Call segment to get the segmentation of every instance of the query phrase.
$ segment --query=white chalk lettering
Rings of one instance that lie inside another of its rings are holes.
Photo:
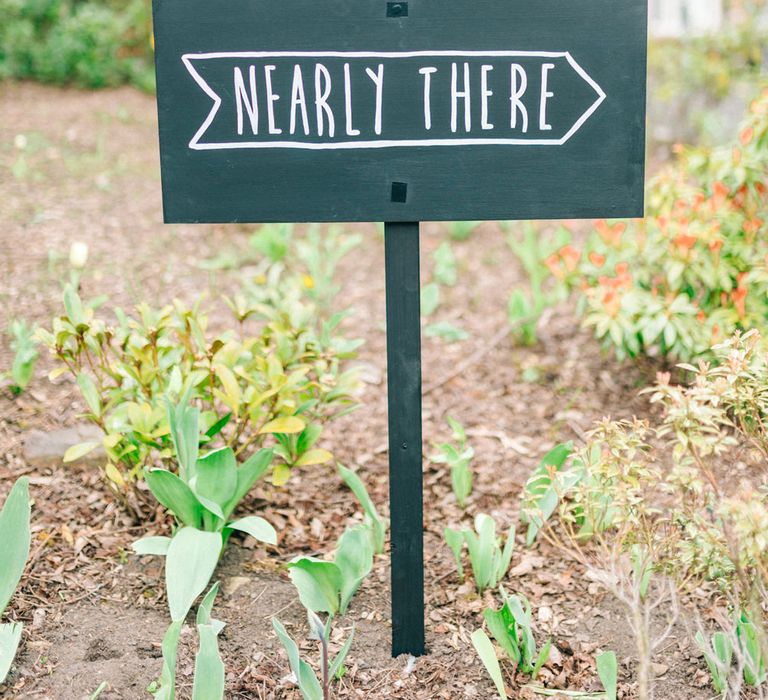
[[[554,96],[554,92],[548,91],[548,73],[555,68],[555,64],[549,63],[545,63],[542,67],[541,90],[540,117],[539,128],[543,131],[552,130],[552,126],[547,123],[546,111],[548,99]]]
[[[330,73],[326,67],[322,64],[318,63],[315,69],[315,97],[317,128],[318,136],[324,136],[324,113],[327,117],[328,121],[328,136],[332,138],[335,134],[335,121],[333,113],[327,101],[330,94],[332,85]]]
[[[488,119],[489,109],[489,99],[494,93],[488,89],[488,74],[493,70],[493,66],[489,65],[483,65],[481,68],[481,98],[482,102],[481,107],[481,128],[484,130],[490,130],[494,128],[493,124],[489,123]]]
[[[243,75],[241,70],[238,66],[234,70],[234,81],[236,98],[237,118],[237,126],[238,134],[242,136],[244,127],[243,110],[244,105],[248,114],[253,135],[258,135],[258,104],[256,87],[255,66],[251,66],[249,71],[250,85],[250,102],[246,90]]]
[[[366,68],[366,73],[374,83],[376,87],[376,96],[375,119],[374,131],[379,136],[382,132],[383,93],[384,65],[379,63],[376,74],[370,68]]]
[[[528,82],[526,73],[522,66],[518,64],[511,64],[511,83],[512,87],[511,104],[511,129],[516,129],[518,120],[518,111],[522,117],[522,133],[528,133],[528,112],[526,107],[521,100],[527,89]]]
[[[460,98],[464,100],[464,115],[465,131],[470,133],[471,129],[470,79],[470,74],[469,63],[465,62],[463,65],[464,81],[464,89],[459,92],[458,85],[458,71],[456,63],[452,63],[451,102],[451,129],[454,134],[458,129],[458,101]]]
[[[265,82],[267,97],[268,129],[270,134],[282,134],[282,129],[276,128],[275,124],[274,103],[280,99],[279,95],[273,93],[271,74],[277,67],[273,65],[266,65],[264,69],[265,75]]]
[[[294,68],[294,73],[292,89],[290,119],[290,134],[295,134],[296,128],[296,107],[300,107],[302,119],[303,128],[305,136],[308,136],[310,132],[309,126],[307,106],[303,82],[303,77],[300,65],[296,64]]]
[[[424,76],[424,114],[425,130],[431,130],[432,126],[431,103],[431,74],[436,73],[438,69],[435,67],[423,67],[418,72]]]
[[[350,68],[349,63],[345,63],[344,66],[345,92],[345,106],[346,128],[346,134],[349,136],[357,136],[361,134],[360,130],[354,128],[352,124],[352,106],[351,83]]]

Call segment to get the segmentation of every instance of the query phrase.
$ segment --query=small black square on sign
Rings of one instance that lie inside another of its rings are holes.
[[[395,203],[406,203],[407,199],[407,195],[408,187],[407,183],[397,182],[393,182],[392,185],[391,197],[391,201]]]

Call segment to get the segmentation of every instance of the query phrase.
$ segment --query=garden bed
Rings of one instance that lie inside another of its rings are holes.
[[[129,307],[145,299],[157,304],[235,289],[243,271],[206,270],[200,262],[244,250],[250,228],[235,226],[162,226],[154,100],[129,89],[91,93],[21,84],[0,84],[0,250],[0,305],[12,316],[47,325],[60,306],[62,273],[72,240],[87,242],[91,256],[81,284],[88,296],[108,294],[111,305]],[[5,698],[87,698],[106,680],[101,699],[140,698],[161,669],[160,643],[168,621],[160,560],[132,555],[129,545],[145,533],[168,534],[170,523],[159,508],[153,523],[136,523],[120,509],[92,465],[29,464],[24,445],[33,430],[47,431],[81,424],[85,407],[74,382],[44,379],[53,362],[45,357],[29,390],[18,397],[0,394],[0,500],[17,476],[28,475],[34,500],[32,559],[8,614],[27,623],[17,667],[9,678]],[[622,365],[603,356],[568,304],[544,315],[535,347],[520,347],[506,334],[508,295],[523,279],[503,233],[493,224],[482,224],[468,240],[454,243],[460,284],[448,289],[437,317],[464,328],[469,339],[453,343],[428,336],[423,345],[425,453],[433,454],[431,443],[447,438],[446,415],[461,420],[475,449],[475,485],[467,513],[490,512],[505,528],[518,521],[520,489],[545,452],[558,442],[582,439],[597,418],[647,416],[651,409],[638,390],[652,381],[656,366]],[[299,698],[269,619],[277,615],[300,639],[306,636],[306,616],[282,565],[298,554],[329,553],[357,506],[334,470],[326,465],[296,471],[287,488],[260,484],[245,502],[243,512],[257,512],[277,527],[279,539],[276,549],[243,540],[228,549],[215,577],[223,583],[216,614],[227,624],[221,638],[227,676],[227,698]],[[425,461],[427,657],[391,659],[387,556],[380,556],[347,615],[336,622],[336,631],[358,630],[337,692],[339,698],[492,698],[495,690],[469,642],[485,603],[470,585],[460,584],[442,529],[468,520],[454,500],[446,468]],[[537,612],[537,635],[552,638],[555,650],[540,679],[551,688],[600,690],[593,659],[598,649],[613,649],[619,659],[622,697],[632,697],[634,642],[620,607],[583,568],[546,543],[529,550],[519,537],[506,587],[528,596]],[[386,512],[387,482],[383,238],[375,226],[349,226],[364,235],[363,245],[341,263],[339,304],[355,311],[344,323],[352,335],[366,340],[353,364],[362,368],[361,408],[326,427],[322,444],[342,463],[357,468],[378,507]],[[658,699],[704,700],[712,695],[702,656],[691,640],[697,621],[686,599],[679,622],[656,661]],[[180,697],[190,693],[195,638],[183,633],[179,671]],[[423,237],[425,278],[433,251],[446,237],[443,225],[426,224]],[[521,676],[508,682],[518,697],[533,697]],[[705,621],[709,600],[703,592],[698,613]],[[12,354],[4,344],[0,364],[7,367]]]

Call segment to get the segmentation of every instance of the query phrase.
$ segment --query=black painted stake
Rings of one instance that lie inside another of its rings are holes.
[[[391,543],[392,656],[406,653],[418,656],[425,652],[424,613],[422,440],[421,403],[420,275],[419,270],[419,223],[385,223],[385,247],[387,335]]]

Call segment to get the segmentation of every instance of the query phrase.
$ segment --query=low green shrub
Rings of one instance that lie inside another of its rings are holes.
[[[0,0],[0,78],[31,79],[60,84],[72,83],[86,87],[96,88],[131,83],[149,91],[154,88],[151,35],[151,3],[146,0]]]
[[[555,278],[581,292],[579,305],[586,322],[606,348],[613,348],[618,356],[658,355],[685,360],[707,353],[711,345],[731,336],[735,330],[768,327],[768,185],[764,176],[768,169],[768,89],[750,106],[750,114],[732,147],[711,150],[680,148],[678,162],[653,180],[648,190],[648,218],[632,223],[600,221],[582,251],[568,244],[545,261]]]
[[[311,308],[294,299],[283,300],[280,308],[261,303],[234,306],[234,328],[213,335],[208,329],[208,314],[197,304],[190,308],[177,301],[158,310],[141,303],[132,315],[116,308],[114,322],[103,321],[70,286],[64,291],[64,314],[54,320],[50,330],[40,330],[37,337],[48,347],[61,365],[51,373],[52,379],[65,374],[75,379],[88,407],[87,418],[103,430],[107,480],[119,491],[125,491],[152,465],[175,469],[169,422],[165,408],[166,396],[175,401],[184,396],[200,410],[200,443],[210,449],[216,446],[230,446],[240,460],[273,438],[275,455],[279,458],[273,466],[272,482],[280,486],[288,481],[292,469],[327,462],[333,455],[315,446],[322,432],[322,422],[353,406],[351,394],[356,385],[355,374],[341,370],[342,359],[352,356],[348,343],[334,334],[339,319],[318,323]],[[77,459],[100,444],[91,442],[72,447],[64,461]]]

